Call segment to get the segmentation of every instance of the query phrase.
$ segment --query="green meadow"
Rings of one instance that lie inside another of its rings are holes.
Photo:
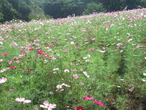
[[[0,24],[0,110],[46,110],[44,109],[53,110],[51,109],[58,110],[142,110],[146,109],[146,8],[142,9],[103,13],[97,13],[89,15],[64,18],[62,19],[58,19],[36,20],[28,22],[16,21],[7,22],[4,24]]]

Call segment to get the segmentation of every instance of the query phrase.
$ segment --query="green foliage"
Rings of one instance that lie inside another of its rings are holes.
[[[83,14],[91,14],[91,13],[95,12],[99,13],[97,12],[105,12],[106,11],[103,6],[102,3],[91,2],[93,3],[88,3],[86,8],[84,9]]]
[[[46,17],[43,11],[40,7],[33,5],[32,8],[33,10],[30,12],[28,17],[29,19],[30,20],[43,19],[47,18]]]

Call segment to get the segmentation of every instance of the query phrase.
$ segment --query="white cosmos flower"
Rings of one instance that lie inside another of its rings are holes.
[[[64,70],[65,73],[69,73],[70,71],[67,69]]]
[[[66,84],[64,83],[63,82],[62,86],[69,87],[71,86]]]
[[[30,103],[31,103],[31,100],[25,100],[25,98],[16,98],[15,100],[23,104]]]
[[[0,62],[3,62],[5,60],[1,59],[0,58]]]
[[[146,76],[146,73],[143,73],[143,76]]]
[[[83,71],[83,73],[88,79],[90,77],[86,71]]]
[[[61,89],[62,87],[62,85],[57,85],[56,87],[57,89]]]
[[[0,79],[0,84],[5,83],[7,80],[8,79],[3,77],[1,78]]]
[[[48,108],[46,109],[51,110],[55,108],[56,108],[56,104],[51,104],[47,101],[43,102],[43,105],[40,105],[41,108]]]

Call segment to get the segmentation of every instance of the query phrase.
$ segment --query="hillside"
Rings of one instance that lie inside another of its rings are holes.
[[[7,21],[16,20],[20,20],[27,21],[36,20],[41,19],[39,20],[54,18],[65,18],[68,16],[77,15],[75,16],[87,15],[95,12],[99,13],[100,12],[109,12],[123,10],[136,9],[141,8],[145,8],[146,6],[146,0],[0,0],[0,23],[3,23]]]
[[[20,21],[16,22],[9,22],[0,25],[0,95],[1,93],[0,102],[0,110],[41,110],[44,108],[60,110],[135,110],[146,110],[146,85],[145,87],[146,79],[146,33],[146,8],[142,9],[120,11],[114,12],[93,14],[84,16],[72,17],[60,19],[33,20],[29,22],[24,22]]]

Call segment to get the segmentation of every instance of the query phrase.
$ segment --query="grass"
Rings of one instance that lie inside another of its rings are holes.
[[[146,76],[146,49],[145,51],[146,43],[146,9],[139,9],[135,10],[132,10],[116,12],[94,14],[86,16],[74,17],[61,19],[23,22],[12,23],[10,22],[0,25],[0,80],[0,103],[0,110],[43,110],[44,108],[40,107],[45,100],[52,104],[56,104],[56,110],[77,110],[81,109],[90,110],[144,110],[146,107]],[[16,98],[24,98],[31,101],[31,103],[21,104],[25,101],[16,101]],[[2,82],[2,77],[8,79]],[[102,103],[92,103],[96,100]],[[82,97],[86,97],[88,100],[86,100]],[[95,99],[90,100],[92,96]],[[90,97],[86,96],[90,93]]]

